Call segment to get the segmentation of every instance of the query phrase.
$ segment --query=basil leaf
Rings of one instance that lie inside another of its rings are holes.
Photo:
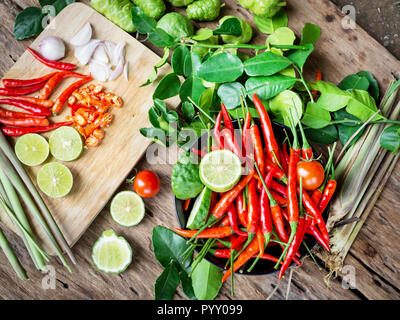
[[[182,255],[189,246],[184,238],[178,235],[174,232],[164,227],[160,226],[153,227],[152,240],[154,251],[155,256],[159,263],[164,267],[166,267],[170,264],[171,260],[177,262],[179,266],[188,273],[190,272],[191,259],[187,259],[184,263]]]
[[[252,58],[245,61],[244,66],[245,72],[250,76],[269,76],[279,72],[285,69],[291,65],[292,61],[285,57],[277,55],[269,51],[267,51]]]
[[[198,77],[210,82],[218,83],[233,82],[239,78],[243,73],[243,63],[237,56],[227,52],[222,53],[218,54],[211,57],[203,63],[198,71]]]
[[[347,112],[353,115],[362,121],[368,120],[378,110],[374,99],[370,95],[367,91],[357,90],[352,90],[351,94],[351,98],[346,108]],[[374,120],[382,119],[383,117],[379,114],[374,117]]]
[[[309,102],[307,105],[305,113],[302,119],[302,123],[311,128],[316,129],[320,129],[325,127],[331,124],[331,117],[330,112],[323,109],[319,107],[317,103],[313,103]]]
[[[369,81],[366,77],[362,77],[358,75],[350,75],[346,77],[338,84],[339,88],[343,90],[353,90],[351,89],[363,90],[367,91],[370,85]]]
[[[380,139],[380,143],[382,147],[390,151],[392,151],[393,154],[397,154],[400,148],[400,126],[394,125],[387,128],[383,131],[381,136]]]
[[[334,125],[330,125],[326,127],[321,129],[314,129],[306,127],[304,129],[307,139],[315,143],[320,144],[326,145],[330,144],[334,142],[338,139],[338,133],[336,128]]]
[[[185,80],[181,86],[179,93],[180,98],[182,102],[187,101],[189,96],[196,104],[198,104],[200,99],[201,95],[206,89],[203,85],[202,80],[196,77],[190,77]]]
[[[202,300],[213,300],[217,296],[222,285],[222,274],[219,268],[213,265],[209,262],[207,260],[203,259],[192,272],[192,281],[193,289],[197,299]]]
[[[317,90],[321,92],[321,96],[318,100],[318,105],[322,108],[328,111],[333,112],[337,111],[347,106],[351,98],[351,94],[348,92],[340,89],[334,85],[330,83],[322,81],[318,81],[316,85]]]
[[[285,90],[291,87],[296,83],[297,79],[295,78],[289,77],[282,75],[276,75],[268,77],[252,77],[247,80],[245,84],[246,89],[249,97],[251,98],[256,92],[260,100],[268,100],[274,97]]]
[[[237,18],[233,17],[234,18],[229,18],[224,21],[219,28],[215,29],[213,32],[214,35],[227,35],[240,36],[242,33],[242,28],[240,22]]]
[[[174,296],[180,281],[178,268],[173,261],[171,261],[160,276],[157,279],[154,286],[155,300],[172,300]]]
[[[258,29],[262,32],[266,34],[271,34],[281,27],[287,27],[288,25],[288,17],[285,9],[282,8],[277,14],[270,18],[254,15],[254,23]]]
[[[315,45],[319,38],[321,33],[321,30],[319,26],[310,23],[306,23],[303,28],[302,33],[300,44],[300,45],[304,45],[309,44]]]
[[[375,78],[370,72],[366,71],[361,71],[357,73],[358,76],[367,78],[369,82],[370,85],[369,86],[368,91],[375,100],[377,102],[379,101],[380,93],[378,81]]]
[[[288,58],[296,64],[300,69],[302,72],[305,63],[308,58],[314,50],[314,48],[313,44],[307,43],[302,45],[308,48],[306,49],[308,50],[296,50],[292,52],[288,55]]]
[[[196,296],[195,296],[192,284],[192,280],[189,276],[185,271],[181,271],[179,274],[181,283],[182,289],[186,296],[191,300],[196,300]]]
[[[159,99],[163,100],[177,95],[179,92],[181,85],[179,78],[175,73],[170,73],[161,79],[158,85],[153,94],[153,99]]]
[[[202,62],[201,58],[197,53],[193,51],[186,55],[184,62],[183,75],[187,78],[191,76],[196,76],[200,67]]]
[[[183,75],[184,73],[184,65],[186,57],[190,53],[189,49],[185,46],[178,46],[174,51],[171,60],[172,67],[174,71],[177,75]]]
[[[35,36],[39,34],[43,30],[42,21],[45,16],[40,8],[34,7],[27,7],[19,13],[16,17],[14,24],[14,36],[16,40],[21,40]]]
[[[245,94],[246,90],[241,83],[237,82],[233,82],[235,83],[226,83],[221,85],[218,89],[217,93],[221,100],[225,105],[228,110],[233,109],[238,106],[241,105],[241,100],[240,98],[243,92]]]

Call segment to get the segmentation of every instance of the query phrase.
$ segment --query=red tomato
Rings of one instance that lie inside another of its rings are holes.
[[[139,195],[144,198],[149,198],[154,196],[159,192],[160,188],[160,181],[158,176],[152,171],[147,170],[143,170],[137,174],[134,180],[133,185],[134,191]]]
[[[302,185],[305,190],[314,190],[320,187],[324,180],[325,176],[324,169],[320,162],[316,161],[301,161],[297,166],[297,180],[299,184],[302,178]]]

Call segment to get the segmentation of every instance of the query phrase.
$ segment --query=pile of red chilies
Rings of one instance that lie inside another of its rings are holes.
[[[91,80],[92,76],[87,76],[71,71],[77,68],[75,64],[53,61],[46,59],[29,47],[27,49],[33,56],[37,60],[49,67],[60,71],[50,73],[38,78],[25,80],[15,79],[2,79],[4,88],[0,88],[0,95],[7,98],[0,98],[0,104],[9,105],[20,108],[27,112],[18,112],[5,109],[0,106],[0,123],[3,125],[2,130],[4,134],[11,136],[20,136],[29,133],[40,133],[50,131],[62,126],[67,126],[72,124],[72,122],[67,122],[51,123],[48,119],[53,113],[57,114],[61,112],[63,106],[71,95],[73,91]],[[81,78],[72,84],[59,95],[54,102],[48,99],[61,80],[70,77]],[[25,96],[41,90],[40,97],[31,97]]]
[[[254,94],[253,101],[260,117],[265,144],[264,149],[258,126],[252,122],[250,112],[247,112],[241,134],[241,149],[228,113],[223,103],[212,134],[216,142],[212,149],[228,149],[243,159],[243,155],[251,149],[254,155],[245,157],[247,164],[254,164],[254,169],[231,190],[219,195],[213,192],[209,217],[204,228],[197,230],[174,229],[179,234],[187,238],[218,239],[217,249],[211,249],[210,253],[219,258],[230,258],[234,256],[234,263],[224,274],[223,281],[241,268],[251,259],[256,258],[248,272],[252,270],[259,258],[276,262],[275,268],[281,266],[279,276],[280,280],[292,261],[301,266],[299,249],[307,233],[313,235],[324,248],[329,251],[329,237],[322,215],[337,188],[333,174],[317,189],[313,191],[303,190],[297,179],[296,165],[300,162],[313,158],[313,151],[307,142],[303,130],[303,147],[299,147],[295,126],[292,126],[293,142],[288,153],[286,141],[280,148],[276,140],[268,113],[258,97]],[[277,258],[265,253],[266,247],[280,245],[283,251],[281,257]],[[201,157],[207,152],[191,149]],[[183,204],[187,211],[190,199]],[[221,131],[221,120],[226,127]],[[327,173],[328,166],[324,169]]]

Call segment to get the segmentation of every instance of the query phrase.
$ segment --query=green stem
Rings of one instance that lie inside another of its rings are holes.
[[[278,45],[274,44],[262,45],[237,44],[232,44],[218,45],[202,43],[185,43],[184,45],[191,47],[199,47],[215,49],[225,49],[242,48],[249,49],[262,50],[266,50],[270,48],[271,47],[278,49],[289,50],[306,50],[310,49],[304,46],[292,45]]]
[[[214,119],[211,118],[210,115],[209,115],[199,106],[193,101],[191,97],[188,97],[188,100],[202,113],[209,119],[211,123],[215,125],[215,123]]]
[[[0,246],[4,252],[8,260],[15,271],[19,277],[23,280],[27,280],[28,278],[26,272],[23,268],[12,249],[8,241],[1,230],[0,231]]]
[[[33,235],[33,233],[28,220],[25,214],[16,192],[14,188],[2,170],[0,168],[0,183],[3,189],[4,189],[4,193],[2,192],[3,199],[6,205],[10,208],[12,208],[17,218],[25,229],[31,234]],[[36,267],[40,270],[46,270],[46,266],[41,255],[31,242],[27,239],[25,235],[21,231],[21,236],[24,243]]]
[[[294,65],[293,63],[294,68],[296,69],[299,74],[300,78],[300,80],[306,89],[307,92],[309,96],[312,103],[315,103],[314,98],[308,85],[305,80],[302,72],[295,63]]]

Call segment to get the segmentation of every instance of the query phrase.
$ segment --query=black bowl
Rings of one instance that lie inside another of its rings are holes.
[[[250,275],[263,275],[272,273],[279,270],[274,268],[275,262],[260,259],[251,272],[247,272],[246,267],[242,273],[236,272],[237,274]],[[175,197],[175,208],[178,221],[181,228],[185,228],[190,211],[194,202],[193,200],[187,212],[184,211],[184,201],[180,200]],[[290,129],[286,126],[277,122],[272,122],[272,124],[276,139],[278,144],[282,144],[287,135],[291,140],[293,136]],[[208,253],[205,257],[209,262],[224,270],[227,263],[227,259],[218,258]],[[200,146],[207,145],[207,133],[205,133],[196,141],[190,146],[188,150],[195,148],[200,150]],[[278,257],[281,255],[282,251],[280,245],[267,248],[266,253]],[[305,241],[310,250],[317,242],[313,237],[308,237]],[[302,245],[299,251],[302,257],[308,252]],[[328,216],[329,208],[328,206],[323,215],[324,220]],[[255,123],[259,126],[261,132],[260,119],[254,119]],[[235,128],[239,127],[237,121],[233,121]],[[250,267],[253,258],[249,264]]]

